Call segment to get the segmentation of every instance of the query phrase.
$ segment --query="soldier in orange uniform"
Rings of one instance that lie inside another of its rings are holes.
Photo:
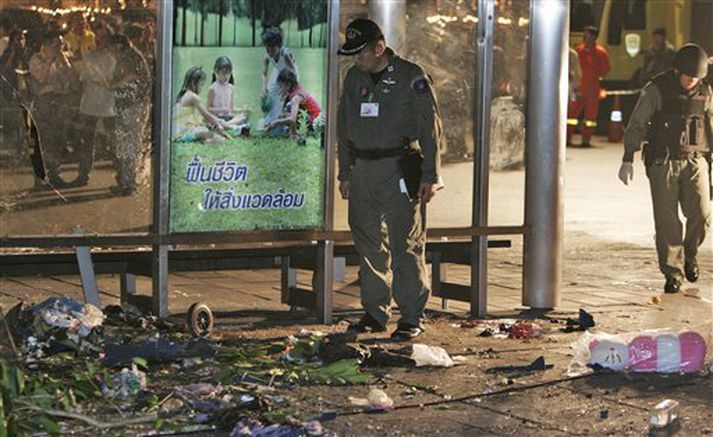
[[[597,124],[600,94],[600,78],[608,74],[611,69],[607,52],[603,46],[596,44],[598,29],[592,26],[586,26],[584,30],[584,42],[576,48],[581,68],[581,80],[576,98],[569,102],[567,126],[567,144],[571,144],[572,136],[579,121],[580,114],[584,111],[584,122],[581,128],[582,140],[582,146],[589,147],[591,137]]]

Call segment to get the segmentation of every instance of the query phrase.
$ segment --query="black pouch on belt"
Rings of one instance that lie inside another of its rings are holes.
[[[402,141],[404,145],[402,155],[399,162],[403,179],[410,199],[417,199],[422,173],[422,169],[423,155],[419,149],[411,146],[411,143],[407,138]]]

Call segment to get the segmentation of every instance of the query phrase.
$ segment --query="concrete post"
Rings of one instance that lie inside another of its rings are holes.
[[[369,2],[370,18],[374,20],[381,28],[384,34],[387,45],[393,49],[398,54],[404,54],[407,48],[406,43],[406,14],[407,16],[406,0],[373,0]]]
[[[523,261],[523,305],[538,309],[554,308],[558,305],[562,273],[562,243],[564,230],[563,201],[566,115],[567,109],[569,8],[569,0],[531,0],[528,78],[526,156],[525,223],[529,230],[524,240]]]

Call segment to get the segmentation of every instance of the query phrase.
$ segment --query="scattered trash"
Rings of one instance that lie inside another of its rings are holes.
[[[535,338],[541,336],[543,331],[541,326],[532,322],[518,321],[511,326],[508,334],[508,338],[515,339],[530,339]]]
[[[164,335],[158,334],[147,341],[125,344],[116,344],[107,346],[103,362],[104,365],[111,367],[126,365],[131,362],[136,357],[140,357],[151,363],[169,362],[185,358],[209,358],[215,355],[215,349],[210,341],[202,338],[185,342],[180,342],[174,341]]]
[[[330,410],[326,410],[321,413],[320,420],[323,422],[334,420],[337,418],[337,412],[335,411]]]
[[[560,329],[563,332],[570,332],[585,331],[595,326],[594,317],[584,309],[580,308],[578,315],[578,319],[566,318],[566,326]]]
[[[430,346],[423,344],[413,344],[413,352],[411,357],[415,362],[417,367],[427,366],[440,367],[453,367],[455,363],[443,348],[436,346]]]
[[[326,366],[307,370],[308,379],[314,382],[320,383],[357,384],[365,384],[375,376],[373,374],[359,371],[359,361],[352,359],[345,359],[330,364]]]
[[[394,401],[382,390],[374,388],[368,394],[367,398],[362,398],[348,397],[349,402],[354,405],[363,407],[369,411],[387,411],[393,409]]]
[[[664,329],[660,330],[637,332],[615,335],[603,333],[595,334],[586,333],[573,345],[574,353],[568,369],[568,375],[575,376],[588,372],[588,367],[613,371],[653,372],[672,373],[696,373],[702,368],[706,355],[706,340],[697,332],[690,330],[682,331],[678,333]]]
[[[296,426],[283,424],[275,424],[266,426],[256,420],[248,419],[244,419],[237,423],[230,434],[230,437],[289,437],[312,436],[328,436],[333,434],[325,432],[320,422],[314,420],[302,423],[300,426]]]
[[[478,336],[486,337],[521,339],[529,339],[541,336],[543,332],[542,327],[538,324],[530,321],[510,319],[501,319],[497,320],[476,320],[463,322],[455,326],[466,329],[475,329]]]
[[[75,332],[82,337],[86,337],[94,327],[101,325],[104,319],[104,315],[101,310],[91,304],[86,304],[82,305],[73,299],[65,297],[52,297],[42,303],[30,308],[30,311],[40,315],[46,324],[52,327],[61,328],[67,328],[69,332]]]
[[[119,372],[113,375],[109,383],[105,383],[102,389],[102,393],[105,397],[113,399],[124,399],[136,395],[146,387],[146,374],[142,371],[138,370],[136,364],[132,364],[132,369],[124,368]]]
[[[657,305],[661,303],[662,301],[661,297],[659,296],[652,296],[647,303],[649,305]]]
[[[546,364],[544,357],[540,356],[528,365],[514,366],[499,366],[493,367],[486,369],[486,373],[515,372],[525,372],[542,371],[550,369],[554,366],[552,365]]]
[[[671,399],[666,399],[655,406],[651,412],[650,423],[655,428],[662,428],[667,426],[675,421],[677,417],[675,413],[675,409],[679,404],[679,402]]]

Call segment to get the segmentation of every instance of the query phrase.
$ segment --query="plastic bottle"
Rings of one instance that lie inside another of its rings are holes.
[[[652,410],[650,420],[651,425],[656,428],[662,428],[667,426],[673,422],[676,418],[675,409],[679,404],[679,402],[671,399],[666,399],[655,406]]]

